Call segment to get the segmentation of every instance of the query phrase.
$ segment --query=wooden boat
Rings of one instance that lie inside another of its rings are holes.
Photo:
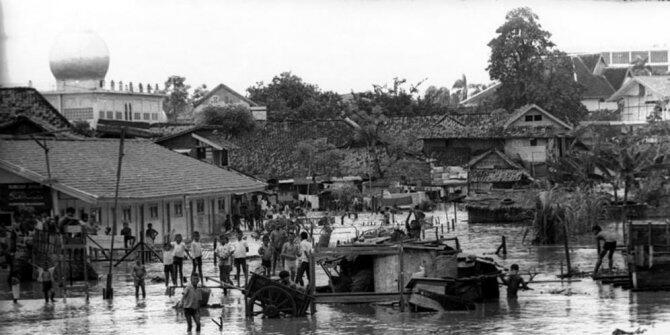
[[[396,300],[403,306],[408,302],[417,309],[448,310],[473,309],[473,302],[499,298],[498,284],[495,277],[499,272],[493,263],[478,258],[468,257],[469,263],[459,267],[459,256],[458,239],[453,238],[436,241],[391,243],[368,245],[356,244],[339,246],[335,248],[320,248],[315,254],[315,262],[321,266],[329,278],[329,285],[316,288],[315,301],[319,303],[368,303]],[[456,248],[448,245],[449,240],[455,242]],[[483,274],[494,275],[486,278]]]
[[[632,288],[635,290],[670,290],[670,220],[657,220],[651,221],[632,221],[628,226],[628,242],[627,246],[628,252],[627,261],[627,265],[630,276]]]

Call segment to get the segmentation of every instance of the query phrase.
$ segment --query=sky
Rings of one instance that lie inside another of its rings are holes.
[[[419,1],[395,0],[383,1],[290,1],[154,0],[74,1],[0,0],[4,17],[2,21],[6,37],[6,61],[11,85],[26,85],[29,80],[39,89],[52,89],[56,83],[49,69],[49,50],[59,34],[70,31],[93,30],[104,39],[110,52],[110,67],[105,80],[159,83],[161,87],[167,77],[174,74],[184,76],[192,87],[202,84],[213,87],[222,82],[245,95],[246,88],[260,81],[268,82],[281,72],[290,71],[322,89],[345,93],[370,89],[373,84],[392,83],[394,77],[406,78],[411,84],[424,80],[422,90],[431,85],[450,87],[464,73],[470,83],[486,83],[490,81],[486,68],[490,51],[487,44],[495,35],[495,29],[503,23],[506,12],[520,6],[529,6],[539,15],[542,26],[553,34],[552,39],[560,49],[569,52],[646,49],[653,47],[670,48],[670,30],[666,27],[670,14],[670,4],[652,2],[568,1]]]

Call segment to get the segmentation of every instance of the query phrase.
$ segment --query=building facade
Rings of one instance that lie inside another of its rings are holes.
[[[59,36],[51,50],[50,59],[50,69],[56,80],[56,89],[52,91],[45,91],[41,92],[48,101],[64,116],[71,121],[87,121],[94,129],[99,119],[132,121],[152,123],[165,122],[167,119],[163,109],[164,94],[160,93],[157,84],[136,84],[110,81],[108,86],[104,80],[109,66],[109,52],[105,43],[97,34],[89,31],[74,33],[70,33]]]
[[[251,112],[254,119],[258,121],[267,121],[267,110],[265,106],[262,106],[255,102],[240,94],[231,88],[222,83],[213,89],[201,99],[194,104],[193,115],[197,119],[199,113],[208,106],[216,106],[239,105],[247,107]]]

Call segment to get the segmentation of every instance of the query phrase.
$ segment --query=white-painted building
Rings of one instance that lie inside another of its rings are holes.
[[[265,106],[262,106],[237,92],[223,83],[221,83],[214,88],[200,100],[194,104],[193,114],[197,120],[197,118],[199,113],[207,107],[210,106],[215,106],[240,105],[247,107],[251,112],[254,119],[258,121],[267,121],[267,110]]]
[[[105,43],[98,35],[89,31],[76,33],[69,33],[59,36],[52,48],[50,56],[50,68],[56,80],[56,90],[41,92],[44,97],[62,114],[70,121],[87,121],[92,127],[96,127],[98,119],[118,120],[153,123],[168,121],[163,109],[164,95],[158,89],[157,85],[117,81],[111,81],[107,85],[105,78],[109,65],[109,52]]]
[[[653,114],[656,108],[660,108],[658,116],[663,120],[670,120],[670,112],[667,105],[670,100],[670,75],[663,76],[635,76],[625,82],[618,91],[613,94],[609,101],[622,103],[622,110],[621,121],[628,123],[642,123],[647,122],[649,116]]]

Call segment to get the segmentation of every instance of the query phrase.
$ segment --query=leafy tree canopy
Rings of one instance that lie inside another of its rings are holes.
[[[534,103],[546,109],[558,117],[576,124],[586,116],[586,110],[581,103],[583,88],[574,80],[572,64],[569,57],[564,53],[556,49],[554,44],[550,39],[552,35],[541,27],[538,16],[527,7],[523,7],[512,10],[507,14],[505,23],[496,30],[497,36],[489,42],[491,53],[487,69],[491,78],[501,82],[501,86],[498,90],[497,99],[497,106],[512,110],[527,104]]]
[[[255,86],[248,88],[249,98],[254,101],[267,106],[269,112],[268,116],[270,120],[275,120],[298,119],[303,120],[308,119],[326,119],[338,117],[341,112],[343,107],[341,98],[337,93],[329,91],[322,92],[317,85],[306,83],[299,77],[289,72],[284,72],[279,75],[274,77],[270,83],[266,84],[262,82],[258,82]]]
[[[222,128],[222,130],[232,135],[235,135],[246,132],[251,131],[255,128],[255,121],[249,109],[242,105],[232,104],[234,105],[218,106],[209,106],[203,109],[202,113],[200,115],[200,120],[198,120],[200,124],[218,126]]]
[[[184,115],[190,112],[189,93],[190,86],[185,83],[186,79],[184,77],[173,75],[166,80],[165,85],[164,92],[166,96],[163,102],[163,108],[169,121],[176,121],[179,115]]]

